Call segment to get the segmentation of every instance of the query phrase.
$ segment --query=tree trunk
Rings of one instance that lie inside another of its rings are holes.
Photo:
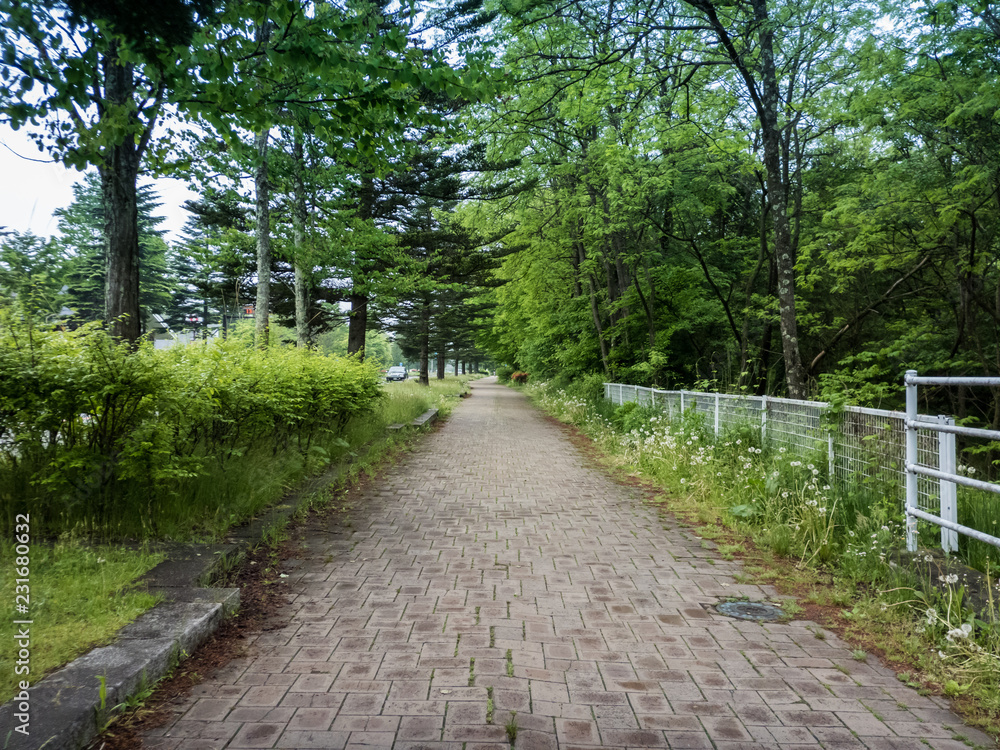
[[[588,273],[587,277],[592,319],[598,339],[601,359],[605,374],[609,376],[610,372],[608,364],[608,352],[602,328],[593,275]],[[585,260],[584,249],[582,243],[577,243],[577,253],[581,268]]]
[[[254,344],[259,348],[267,348],[269,344],[269,317],[272,250],[271,246],[268,165],[268,147],[270,127],[264,127],[256,134],[255,141],[257,160],[255,173],[257,254],[257,292],[255,306],[255,323]],[[270,22],[265,21],[257,30],[257,40],[262,49],[269,41],[271,29]]]
[[[637,270],[634,280],[635,287],[646,315],[649,348],[651,353],[655,347],[655,341],[656,335],[654,315],[652,306],[647,300],[642,290],[641,280],[639,279]],[[651,300],[653,291],[652,282],[650,280],[651,293],[650,298]],[[649,280],[648,265],[646,271],[647,280]]]
[[[142,323],[139,304],[139,249],[137,211],[137,180],[140,156],[136,143],[132,138],[126,138],[122,143],[111,147],[106,151],[107,157],[99,167],[106,222],[105,227],[105,319],[113,336],[129,342],[136,342],[141,334]],[[132,65],[116,65],[118,54],[115,42],[102,59],[105,86],[105,98],[113,105],[122,106],[133,97],[135,89]]]
[[[424,299],[423,306],[421,311],[420,348],[420,363],[419,384],[425,386],[429,386],[429,361],[430,339],[430,327],[431,307],[429,299]]]
[[[364,275],[363,264],[355,262],[355,271],[352,277],[352,289],[350,297],[351,309],[349,316],[348,337],[348,355],[357,355],[363,362],[365,351],[369,300],[366,286],[367,280]],[[358,205],[358,218],[365,221],[373,217],[375,203],[373,178],[369,175],[364,175],[361,180]]]
[[[293,158],[294,162],[293,177],[295,195],[292,213],[294,253],[294,279],[296,338],[298,348],[305,348],[309,346],[308,295],[307,274],[305,268],[305,227],[308,215],[307,200],[304,178],[305,163],[301,129],[295,127],[293,137]]]
[[[767,395],[769,388],[769,373],[772,349],[773,327],[771,320],[766,318],[762,328],[758,372],[759,382],[757,395]],[[769,264],[768,294],[773,296],[777,282],[777,273],[773,259]]]
[[[745,308],[743,316],[740,344],[740,372],[739,385],[744,385],[752,377],[749,372],[750,368],[750,330],[751,306],[753,291],[764,264],[768,259],[767,224],[767,215],[768,211],[766,190],[761,190],[761,217],[759,227],[759,240],[758,261],[754,270],[748,278],[745,288],[744,302]]]
[[[363,361],[365,354],[365,348],[367,325],[368,299],[366,295],[355,293],[351,293],[350,298],[351,310],[349,316],[348,339],[348,355],[357,355],[359,360]]]
[[[726,25],[719,17],[715,0],[687,0],[688,4],[704,12],[728,58],[743,79],[753,103],[760,124],[767,189],[770,199],[774,232],[773,246],[778,278],[777,291],[779,318],[788,394],[794,398],[803,398],[805,394],[805,375],[799,348],[795,295],[794,257],[788,214],[788,181],[782,168],[782,134],[778,120],[779,86],[774,58],[774,26],[768,14],[767,0],[750,0],[759,53],[759,77],[755,78],[745,53],[737,48]],[[724,4],[718,0],[718,7]]]
[[[445,379],[446,373],[446,351],[442,348],[437,357],[437,373],[436,375],[437,379],[441,380]]]
[[[255,177],[256,201],[257,267],[257,291],[255,307],[255,326],[254,343],[259,348],[267,348],[269,341],[270,280],[272,255],[270,235],[270,218],[268,168],[267,158],[268,154],[269,129],[265,128],[256,135],[255,142],[258,158]]]
[[[797,320],[795,294],[795,273],[788,212],[788,186],[783,176],[781,161],[781,133],[778,121],[779,90],[774,58],[774,31],[768,16],[767,0],[751,0],[755,22],[758,26],[761,70],[761,100],[758,114],[761,124],[767,187],[771,205],[774,231],[774,248],[778,277],[779,318],[788,394],[792,398],[805,398],[805,372],[802,364],[797,333]]]

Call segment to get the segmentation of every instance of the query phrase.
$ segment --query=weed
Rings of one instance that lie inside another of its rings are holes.
[[[510,717],[505,725],[505,729],[508,741],[512,746],[516,743],[518,728],[516,717],[517,711],[511,711]]]
[[[740,545],[734,544],[721,544],[718,548],[718,552],[725,560],[730,561],[735,560],[735,554],[742,549]]]
[[[803,608],[794,600],[790,599],[784,599],[776,603],[781,609],[786,619],[792,620],[799,616],[803,612]],[[816,637],[819,638],[818,634]]]

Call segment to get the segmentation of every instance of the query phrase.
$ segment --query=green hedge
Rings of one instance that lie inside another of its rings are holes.
[[[328,446],[351,417],[371,409],[382,393],[378,371],[355,360],[331,357],[292,348],[253,349],[244,341],[234,340],[156,350],[148,343],[135,350],[111,340],[100,328],[88,326],[72,332],[31,330],[8,318],[0,320],[0,482],[1,524],[9,534],[15,513],[30,511],[34,533],[54,534],[73,529],[106,534],[110,528],[155,529],[158,512],[189,490],[192,483],[221,472],[246,470],[246,463],[294,455],[300,468],[314,455],[322,459]],[[127,519],[140,513],[141,525]]]

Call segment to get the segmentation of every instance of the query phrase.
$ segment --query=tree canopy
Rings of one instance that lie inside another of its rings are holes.
[[[369,336],[386,331],[427,368],[427,361],[482,356],[543,376],[587,374],[644,384],[720,387],[803,397],[836,393],[863,403],[885,403],[906,368],[953,374],[996,373],[1000,365],[1000,24],[990,3],[932,2],[916,8],[838,0],[658,0],[485,3],[441,1],[419,9],[369,1],[339,4],[178,2],[140,31],[120,4],[77,1],[69,6],[2,0],[0,115],[15,126],[28,126],[66,163],[96,165],[101,180],[109,262],[106,294],[142,286],[137,178],[141,170],[173,169],[199,186],[202,225],[172,254],[177,304],[200,305],[204,317],[257,292],[257,316],[276,313],[306,347],[325,331],[346,326],[346,350],[361,356]],[[976,412],[1000,426],[1000,391],[976,401],[956,394],[956,413]],[[27,259],[39,250],[21,238],[18,252]],[[159,137],[166,114],[178,137]],[[109,320],[125,309],[107,302]],[[273,280],[274,297],[259,294]]]

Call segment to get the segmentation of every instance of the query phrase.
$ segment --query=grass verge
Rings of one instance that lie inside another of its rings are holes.
[[[344,425],[324,434],[302,450],[292,444],[285,450],[276,452],[271,446],[254,447],[224,464],[209,463],[201,474],[185,477],[178,490],[158,499],[155,514],[151,510],[138,519],[131,515],[97,531],[104,538],[139,538],[188,542],[217,541],[231,528],[247,522],[275,504],[278,500],[308,477],[318,475],[333,466],[341,466],[355,474],[401,438],[385,434],[387,425],[408,421],[430,408],[437,407],[444,417],[461,395],[468,392],[468,383],[474,376],[461,376],[431,381],[430,387],[422,387],[412,381],[385,384],[385,398],[378,399],[369,410],[351,417]]]
[[[13,639],[18,627],[10,617],[0,623],[0,638],[5,646],[0,652],[0,702],[5,702],[16,694],[15,686],[22,679],[33,684],[48,672],[59,667],[91,648],[107,644],[116,632],[159,601],[158,595],[131,589],[133,582],[163,559],[162,553],[104,545],[90,547],[77,539],[67,538],[50,545],[31,545],[29,614],[21,619],[30,619],[30,662],[20,665]],[[0,565],[6,572],[15,568],[15,550],[13,545],[5,543],[0,546]],[[0,594],[5,602],[15,602],[15,577],[4,575],[0,584]],[[16,674],[17,666],[30,668],[28,674]]]

